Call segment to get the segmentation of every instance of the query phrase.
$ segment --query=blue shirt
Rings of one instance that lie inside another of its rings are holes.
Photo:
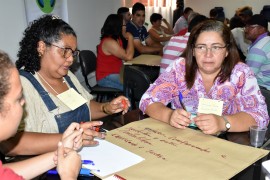
[[[134,39],[139,39],[142,43],[147,39],[149,35],[146,28],[144,26],[140,27],[136,26],[132,21],[129,21],[126,25],[126,31],[129,32],[133,35]],[[134,57],[136,57],[140,55],[140,53],[135,47]]]

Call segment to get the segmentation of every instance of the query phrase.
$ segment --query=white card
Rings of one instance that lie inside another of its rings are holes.
[[[220,116],[222,115],[223,105],[223,101],[219,100],[208,99],[204,98],[200,98],[199,101],[198,111],[199,113],[208,114],[215,114]]]
[[[67,106],[71,109],[74,110],[87,102],[85,99],[72,88],[70,88],[70,89],[62,93],[57,95],[58,98]]]

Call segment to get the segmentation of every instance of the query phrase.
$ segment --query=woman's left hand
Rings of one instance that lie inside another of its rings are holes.
[[[222,131],[224,129],[222,125],[224,124],[224,120],[223,122],[222,117],[214,114],[197,114],[197,117],[193,118],[193,121],[194,119],[196,125],[197,125],[199,129],[201,129],[203,133],[208,134],[215,135]]]
[[[65,131],[62,136],[62,140],[64,147],[67,147],[71,149],[77,150],[81,148],[82,144],[82,137],[83,129],[81,129],[79,124],[77,123],[71,123],[67,129]]]
[[[105,105],[106,111],[110,113],[111,114],[122,112],[122,114],[128,113],[127,112],[130,106],[130,103],[128,99],[124,96],[120,96],[114,99],[109,103]]]

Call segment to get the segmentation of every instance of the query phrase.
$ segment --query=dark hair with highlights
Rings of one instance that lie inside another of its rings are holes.
[[[7,54],[4,52],[0,50],[0,112],[2,112],[3,111],[4,103],[5,96],[7,95],[10,89],[10,82],[9,84],[10,74],[11,74],[10,69],[15,67],[14,65]]]
[[[227,46],[226,48],[228,52],[228,54],[225,58],[221,66],[221,70],[215,79],[219,76],[219,82],[222,83],[229,79],[232,71],[235,65],[239,62],[240,58],[235,43],[233,36],[229,28],[223,23],[219,21],[213,20],[206,20],[194,27],[192,30],[187,43],[187,46],[181,57],[184,57],[186,60],[186,67],[185,65],[186,70],[185,81],[186,79],[187,87],[190,89],[193,85],[195,81],[195,78],[198,67],[195,57],[193,55],[194,46],[199,36],[202,32],[208,32],[213,31],[218,32],[221,36],[224,42]]]
[[[123,17],[119,15],[115,14],[110,14],[106,19],[103,26],[101,30],[101,39],[105,38],[106,37],[110,37],[116,40],[120,37],[122,33]]]
[[[53,15],[45,15],[36,20],[35,20],[28,26],[24,32],[24,38],[19,42],[20,47],[19,51],[17,55],[18,59],[16,62],[16,67],[19,69],[24,66],[24,70],[25,70],[34,74],[35,72],[40,70],[40,59],[39,54],[37,49],[39,41],[44,41],[47,46],[51,46],[50,44],[60,41],[63,35],[72,35],[75,37],[77,37],[75,32],[70,25],[61,19]]]

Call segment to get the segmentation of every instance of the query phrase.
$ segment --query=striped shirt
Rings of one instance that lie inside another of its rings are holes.
[[[187,43],[190,33],[188,32],[183,36],[176,36],[172,37],[166,46],[164,47],[163,52],[163,56],[161,60],[160,69],[160,73],[163,73],[167,67],[168,67],[170,63],[177,59],[183,52],[186,47]]]
[[[266,88],[270,91],[270,37],[269,35],[268,37],[266,32],[258,37],[254,43],[252,43],[250,47],[246,58],[246,62],[254,72],[257,79],[259,85]]]

